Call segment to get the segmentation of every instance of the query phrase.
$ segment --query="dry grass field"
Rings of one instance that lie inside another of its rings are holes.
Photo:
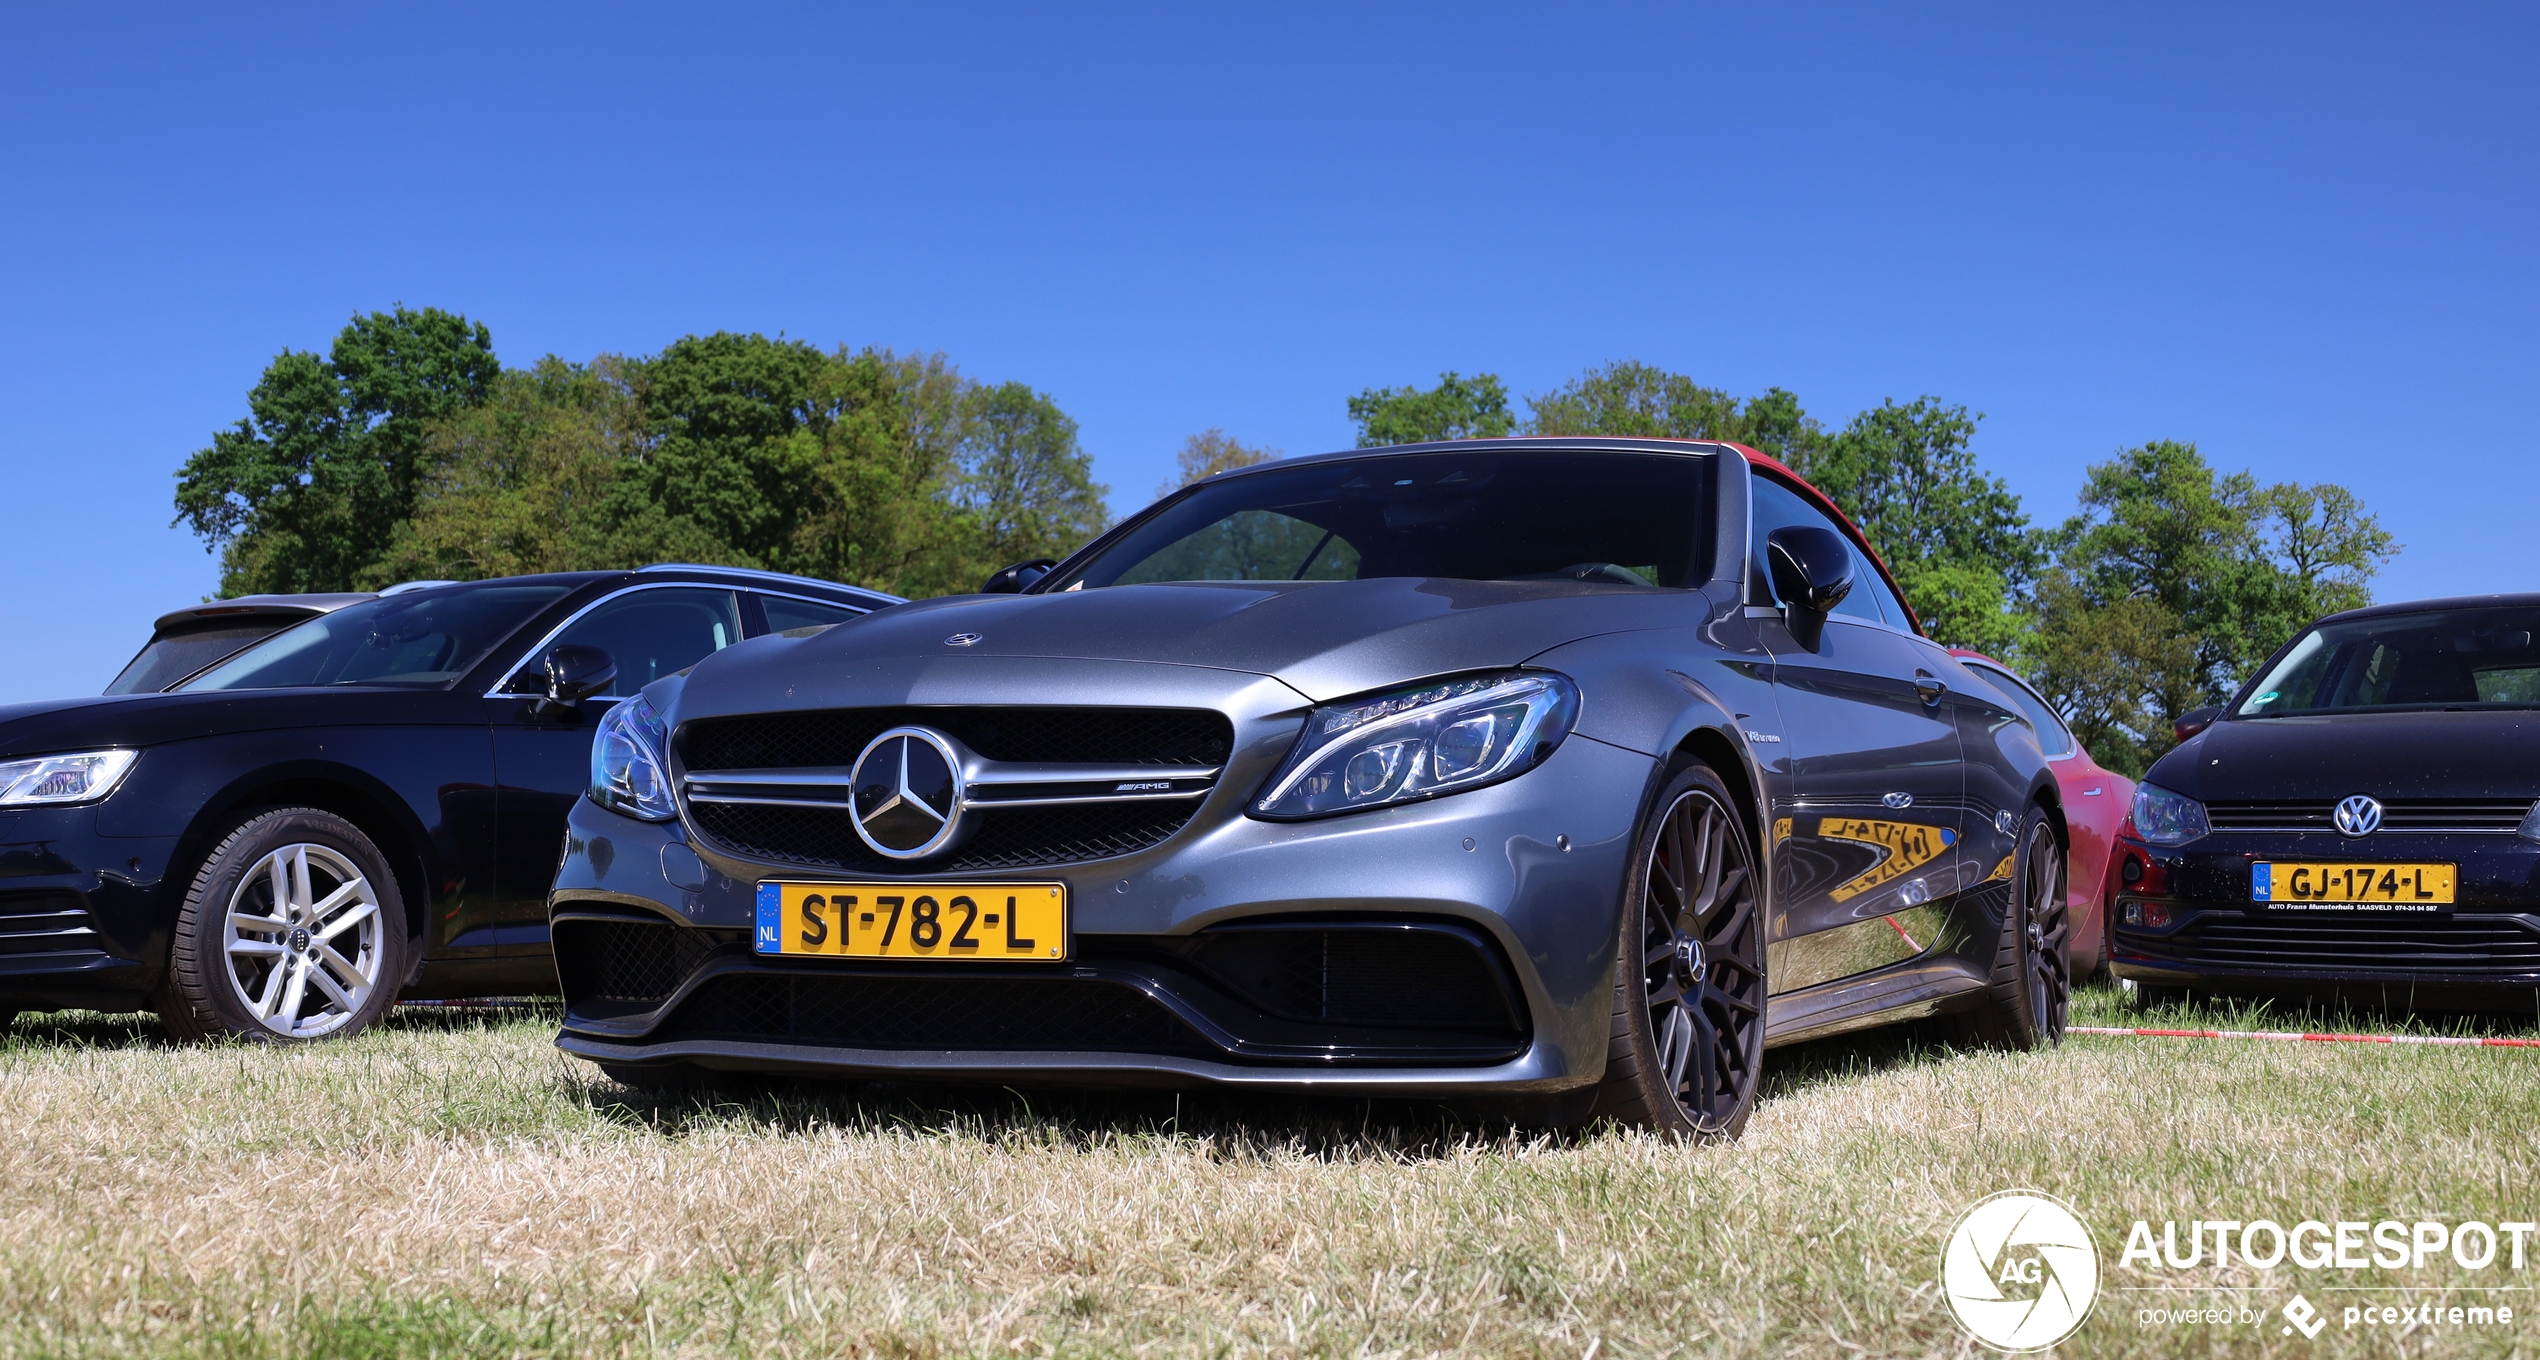
[[[1688,1149],[1617,1131],[1532,1139],[1408,1105],[758,1085],[676,1100],[636,1096],[552,1050],[552,1017],[408,1011],[356,1042],[293,1052],[167,1046],[152,1023],[123,1018],[25,1017],[0,1045],[0,1353],[11,1355],[409,1356],[828,1355],[1921,1355],[1967,1351],[1934,1284],[1940,1240],[1965,1206],[1996,1189],[2036,1186],[2072,1201],[2099,1236],[2113,1287],[2143,1282],[2112,1267],[2133,1218],[2533,1218],[2540,1207],[2540,1050],[2299,1046],[2082,1037],[2043,1055],[1961,1054],[1883,1038],[1785,1052],[1744,1142]],[[2069,1354],[2509,1354],[2540,1350],[2540,1327],[2328,1329],[2312,1343],[2258,1327],[2139,1326],[2146,1302],[2284,1299],[2328,1278],[2242,1274],[2207,1282],[2263,1286],[2249,1294],[2106,1293]],[[2360,1283],[2520,1285],[2529,1276],[2459,1275],[2447,1266]],[[2132,1011],[2104,990],[2078,1008],[2101,1023]]]

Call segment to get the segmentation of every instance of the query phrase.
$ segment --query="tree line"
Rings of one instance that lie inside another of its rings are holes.
[[[1064,556],[1108,525],[1105,497],[1069,416],[1027,383],[973,380],[943,357],[730,333],[683,337],[656,354],[502,366],[486,325],[439,309],[395,309],[355,316],[325,353],[284,351],[249,390],[246,414],[178,470],[177,516],[221,556],[221,594],[371,589],[407,579],[460,579],[686,560],[788,571],[919,597],[964,591],[1015,560]],[[1932,397],[1881,404],[1829,429],[1780,387],[1746,399],[1628,360],[1591,369],[1516,409],[1498,376],[1443,374],[1435,387],[1370,388],[1346,400],[1360,447],[1517,433],[1731,439],[1768,452],[1826,491],[1860,524],[1937,640],[1990,652],[2031,674],[2102,763],[2136,774],[2167,747],[2174,718],[2221,695],[2305,621],[2368,601],[2368,581],[2398,548],[2351,491],[2334,484],[2267,484],[2212,468],[2189,442],[2151,441],[2087,469],[2074,516],[2040,526],[1971,450],[1980,415]],[[1196,478],[1279,455],[1211,430],[1186,439],[1167,492]]]

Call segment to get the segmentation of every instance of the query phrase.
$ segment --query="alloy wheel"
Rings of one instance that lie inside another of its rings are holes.
[[[1744,839],[1735,832],[1734,814],[1706,791],[1696,788],[1680,796],[1663,820],[1647,866],[1643,958],[1650,1031],[1664,1085],[1698,1133],[1727,1131],[1749,1100],[1760,1074],[1765,1000],[1757,890]]]
[[[380,899],[366,876],[345,856],[322,844],[294,843],[268,852],[244,875],[229,905],[223,935],[228,975],[240,1001],[261,1025],[283,1038],[318,1038],[350,1022],[378,984],[383,956]]]
[[[2063,885],[2063,854],[2050,829],[2042,823],[2032,830],[2027,855],[2024,946],[2028,953],[2029,1004],[2038,1042],[2059,1045],[2067,1029],[2071,983],[2068,950],[2069,916]]]

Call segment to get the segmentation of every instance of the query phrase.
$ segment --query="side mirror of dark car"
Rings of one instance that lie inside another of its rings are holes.
[[[540,716],[575,711],[584,699],[606,692],[613,686],[617,675],[617,665],[605,650],[587,645],[565,644],[554,648],[544,660],[548,691],[533,707]]]
[[[993,594],[1011,594],[1020,593],[1042,579],[1057,564],[1055,559],[1039,558],[1013,564],[992,574],[980,588],[980,593]]]
[[[1773,530],[1767,538],[1766,553],[1775,593],[1785,603],[1789,628],[1796,640],[1813,650],[1826,616],[1848,595],[1855,583],[1854,557],[1844,539],[1830,529],[1817,526],[1788,526]]]
[[[2221,708],[2209,706],[2196,709],[2181,715],[2174,721],[2174,732],[2177,740],[2182,743],[2205,730],[2218,718],[2221,712]]]

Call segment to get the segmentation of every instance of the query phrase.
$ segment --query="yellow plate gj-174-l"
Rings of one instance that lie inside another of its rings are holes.
[[[768,881],[758,884],[754,948],[761,955],[807,956],[950,961],[1063,962],[1068,949],[1066,888],[1060,884],[836,883]]]
[[[2379,912],[2449,911],[2455,901],[2456,865],[2431,863],[2295,863],[2259,861],[2252,866],[2252,902],[2277,910],[2311,910]]]

